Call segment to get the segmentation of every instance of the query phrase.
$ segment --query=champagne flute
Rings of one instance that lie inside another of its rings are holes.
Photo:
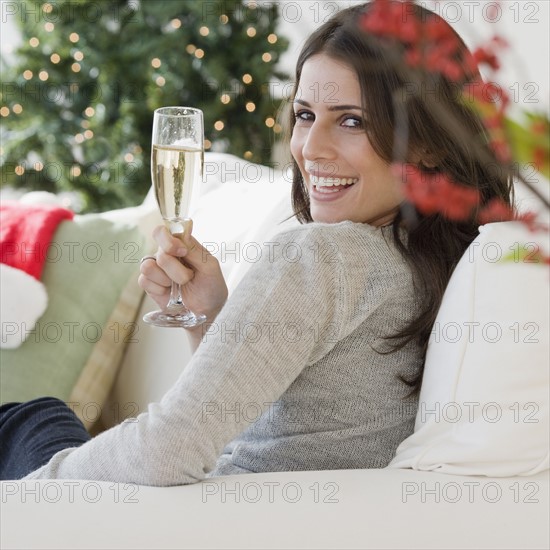
[[[171,234],[183,240],[184,234],[189,221],[188,217],[192,200],[202,179],[204,148],[203,114],[201,110],[189,107],[165,107],[154,110],[151,167],[153,185],[160,212]],[[207,316],[190,311],[183,302],[180,285],[172,281],[170,300],[165,309],[147,313],[143,318],[146,323],[163,327],[195,327],[205,322]]]

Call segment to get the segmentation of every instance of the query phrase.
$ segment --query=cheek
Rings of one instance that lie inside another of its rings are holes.
[[[292,155],[297,162],[301,164],[302,158],[302,146],[301,141],[298,136],[296,132],[293,132],[291,137],[290,144],[290,150]]]

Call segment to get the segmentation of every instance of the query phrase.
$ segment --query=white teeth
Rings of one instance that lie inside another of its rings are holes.
[[[311,183],[317,187],[328,187],[344,185],[349,185],[359,181],[355,178],[338,178],[330,177],[330,178],[311,175],[310,176]]]

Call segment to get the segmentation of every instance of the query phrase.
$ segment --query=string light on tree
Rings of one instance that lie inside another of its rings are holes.
[[[243,155],[244,158],[248,160],[249,160],[253,157],[253,153],[250,151],[245,151]]]
[[[273,131],[278,134],[282,132],[282,126],[280,124],[276,123],[273,127]]]
[[[17,167],[16,165],[15,171],[14,169],[16,175],[21,176],[24,174],[25,170],[23,166],[22,165],[18,165]]]
[[[124,22],[108,9],[94,25],[84,15],[99,16],[97,0],[78,0],[71,10],[63,10],[64,0],[39,0],[27,3],[36,11],[21,28],[21,47],[12,65],[1,78],[19,87],[38,86],[46,93],[33,95],[30,102],[4,96],[0,101],[1,121],[13,128],[13,145],[3,147],[2,162],[10,163],[15,189],[47,189],[58,193],[70,189],[82,196],[83,201],[75,206],[82,211],[103,211],[129,205],[142,199],[147,190],[150,150],[149,133],[142,130],[150,123],[151,109],[160,102],[169,105],[192,104],[204,110],[206,127],[204,148],[243,156],[246,151],[251,163],[269,160],[267,149],[274,139],[273,128],[281,98],[271,96],[271,87],[260,84],[288,78],[271,67],[288,45],[282,34],[273,45],[280,13],[266,2],[243,0],[216,3],[223,7],[207,17],[202,2],[171,0],[169,8],[155,10],[155,17],[136,17],[122,40],[118,31],[124,31]],[[109,63],[109,53],[115,51],[123,59],[132,60],[136,51],[145,52],[143,72],[129,66],[132,77],[131,88],[121,83],[120,66]],[[114,163],[119,163],[125,173],[134,164],[135,183],[131,195],[124,186],[114,185]],[[85,168],[99,159],[104,157],[107,164],[98,173],[102,176],[91,181]],[[25,130],[36,125],[42,128],[43,137],[40,141],[25,139]],[[60,86],[67,101],[54,99],[51,86]],[[62,172],[49,170],[49,165],[70,159]],[[174,51],[187,56],[187,63],[172,63]],[[137,6],[148,2],[121,1],[134,12]],[[124,126],[112,131],[112,120],[124,120]],[[261,57],[267,51],[273,56],[272,63],[265,64]],[[127,97],[128,92],[139,92],[140,101]],[[78,177],[70,178],[73,164],[80,173]],[[16,176],[13,169],[19,164],[24,175]],[[126,116],[131,101],[131,117]],[[120,83],[110,88],[106,83]]]
[[[34,164],[34,170],[36,171],[40,171],[42,170],[44,166],[42,162],[38,161]]]
[[[262,61],[266,62],[266,63],[271,61],[272,59],[272,55],[269,53],[267,52],[262,55]]]
[[[81,174],[81,170],[80,166],[76,165],[74,165],[71,167],[70,174],[72,177],[79,177]]]
[[[277,42],[278,38],[276,34],[272,33],[273,34],[268,35],[267,40],[270,44],[274,44]]]

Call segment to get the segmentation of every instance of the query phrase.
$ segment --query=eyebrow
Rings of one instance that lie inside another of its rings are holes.
[[[355,105],[347,104],[345,105],[336,105],[328,107],[329,112],[330,111],[355,110],[363,111],[362,107],[357,106]],[[311,108],[311,104],[305,101],[299,99],[295,99],[294,102],[302,105],[306,107]]]

